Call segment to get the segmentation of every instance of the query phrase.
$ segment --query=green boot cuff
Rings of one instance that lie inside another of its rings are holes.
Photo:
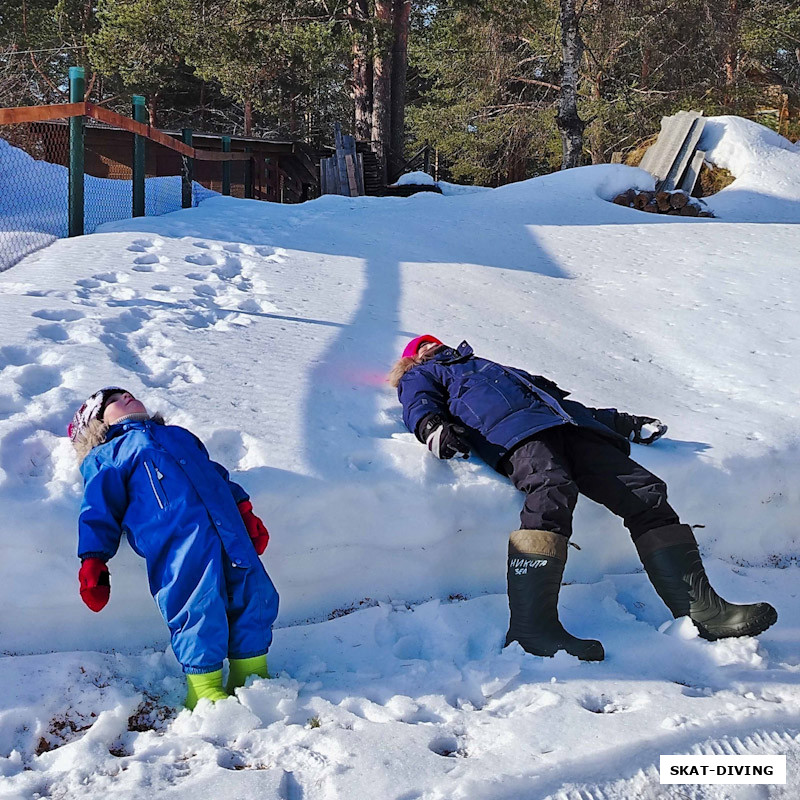
[[[194,709],[201,698],[205,698],[212,702],[224,699],[229,696],[224,690],[222,684],[222,669],[210,673],[192,674],[186,674],[187,686],[187,694],[184,705],[190,710]]]
[[[226,687],[229,693],[233,693],[234,689],[244,686],[247,678],[252,675],[262,678],[269,678],[266,655],[267,654],[248,658],[239,659],[229,658],[230,669],[228,681]]]

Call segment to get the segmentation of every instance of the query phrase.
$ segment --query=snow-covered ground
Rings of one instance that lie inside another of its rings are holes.
[[[4,564],[0,605],[0,772],[0,798],[213,797],[324,800],[367,797],[409,800],[553,798],[791,798],[800,784],[800,647],[796,528],[800,501],[800,393],[797,253],[800,245],[800,149],[759,126],[733,117],[706,123],[708,157],[742,177],[709,202],[718,220],[651,216],[606,202],[631,185],[650,189],[653,179],[638,169],[609,165],[572,170],[490,191],[384,199],[327,197],[296,207],[217,197],[172,215],[110,223],[91,236],[57,242],[0,275],[0,495]],[[503,590],[507,534],[516,527],[522,498],[507,482],[477,461],[437,463],[402,426],[399,404],[383,377],[409,337],[425,331],[456,345],[465,338],[484,356],[549,376],[583,402],[657,416],[670,426],[666,439],[633,455],[668,481],[672,503],[697,530],[714,585],[731,600],[768,600],[780,611],[777,625],[758,639],[706,643],[683,621],[673,622],[646,580],[620,521],[589,501],[580,501],[561,607],[568,629],[603,640],[608,658],[601,665],[526,656],[517,646],[501,651],[508,614]],[[235,699],[191,713],[180,710],[184,682],[146,588],[143,563],[126,548],[111,562],[112,600],[95,616],[78,599],[74,549],[81,480],[64,430],[73,410],[93,389],[116,382],[130,388],[150,407],[196,432],[251,494],[273,537],[264,559],[281,595],[281,613],[269,662],[276,679],[255,682]],[[786,786],[658,786],[658,755],[680,753],[786,753],[789,771]]]

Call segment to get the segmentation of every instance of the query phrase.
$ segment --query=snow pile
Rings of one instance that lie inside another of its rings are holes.
[[[423,171],[415,171],[404,174],[397,180],[395,185],[436,185],[436,182],[431,175]]]
[[[317,798],[362,797],[487,800],[663,797],[654,771],[660,752],[788,753],[790,782],[762,796],[795,797],[798,765],[797,516],[800,505],[800,378],[789,368],[800,356],[798,315],[800,227],[784,221],[791,185],[778,198],[756,183],[760,225],[641,214],[605,201],[629,186],[653,187],[647,172],[606,164],[461,196],[421,193],[407,199],[326,197],[297,207],[218,197],[166,216],[114,222],[92,236],[61,240],[0,275],[0,539],[6,567],[0,593],[0,647],[7,653],[109,650],[0,658],[0,798],[125,796]],[[517,526],[522,498],[507,481],[477,461],[438,462],[403,428],[399,404],[383,377],[409,338],[427,331],[454,345],[467,338],[480,355],[548,376],[583,402],[657,416],[669,425],[668,436],[633,456],[668,481],[672,504],[697,528],[713,584],[730,600],[766,600],[778,607],[779,623],[762,637],[707,644],[670,617],[643,575],[621,522],[587,500],[579,503],[563,598],[561,615],[574,634],[601,638],[608,654],[603,664],[580,664],[562,654],[550,661],[500,649],[507,620],[504,577],[507,534]],[[65,429],[75,407],[92,391],[109,383],[129,386],[150,408],[195,431],[247,489],[273,537],[264,559],[283,599],[270,664],[277,680],[256,683],[213,709],[177,714],[183,681],[146,585],[144,565],[125,544],[111,563],[112,601],[96,616],[78,600],[74,532],[82,485]],[[771,133],[759,128],[748,173],[776,154]],[[753,194],[731,192],[728,214],[746,216]],[[699,788],[692,797],[742,800],[754,796],[726,786],[726,794]],[[727,125],[716,149],[732,148],[739,126]]]
[[[68,169],[61,166],[36,159],[0,138],[0,271],[8,268],[26,255],[68,234]],[[85,233],[91,233],[102,223],[132,217],[132,181],[98,178],[87,175],[85,179]],[[145,212],[150,216],[168,213],[181,208],[181,177],[176,176],[145,179]],[[193,205],[217,194],[194,182],[193,187]]]
[[[752,121],[737,117],[724,116],[707,119],[698,147],[707,151],[706,160],[731,172],[737,180],[715,195],[706,199],[709,206],[715,215],[728,221],[745,222],[777,222],[800,223],[800,146],[794,145],[782,136]]]

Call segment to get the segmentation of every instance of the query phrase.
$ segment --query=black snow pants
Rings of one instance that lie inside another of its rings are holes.
[[[579,493],[604,506],[622,518],[634,541],[648,530],[679,523],[679,517],[667,500],[667,488],[664,482],[628,456],[611,442],[592,432],[568,425],[548,429],[518,446],[504,457],[501,468],[518,489],[526,493],[525,503],[520,516],[522,529],[543,530],[569,537],[572,532],[572,517]]]

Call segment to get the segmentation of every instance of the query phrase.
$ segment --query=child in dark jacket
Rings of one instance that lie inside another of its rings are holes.
[[[264,552],[270,535],[253,510],[248,496],[221,465],[211,460],[202,442],[185,428],[166,425],[160,415],[150,416],[142,403],[121,387],[108,387],[93,394],[76,413],[68,431],[78,455],[85,488],[79,519],[78,544],[80,593],[85,605],[98,613],[110,598],[110,576],[106,563],[117,551],[122,533],[126,534],[131,547],[146,560],[150,591],[170,631],[172,648],[187,677],[186,707],[193,709],[201,697],[214,701],[225,698],[250,675],[268,677],[266,657],[278,608],[278,595],[258,556]],[[227,687],[223,690],[222,669],[226,656],[231,664]]]
[[[572,528],[572,515],[579,494],[584,494],[623,518],[654,588],[675,617],[689,616],[703,638],[710,639],[759,634],[775,622],[778,614],[768,602],[737,606],[722,599],[709,584],[691,527],[680,522],[677,512],[668,504],[666,483],[630,458],[630,443],[651,444],[667,430],[656,418],[632,416],[612,408],[596,409],[579,404],[549,379],[477,357],[465,341],[457,348],[448,347],[434,336],[424,335],[411,340],[390,374],[390,382],[397,388],[406,427],[439,458],[467,457],[472,450],[526,494],[519,530],[510,535],[507,568],[510,623],[505,645],[517,640],[532,655],[551,656],[561,649],[583,660],[603,660],[605,651],[599,641],[578,639],[567,632],[558,619],[557,604]]]

